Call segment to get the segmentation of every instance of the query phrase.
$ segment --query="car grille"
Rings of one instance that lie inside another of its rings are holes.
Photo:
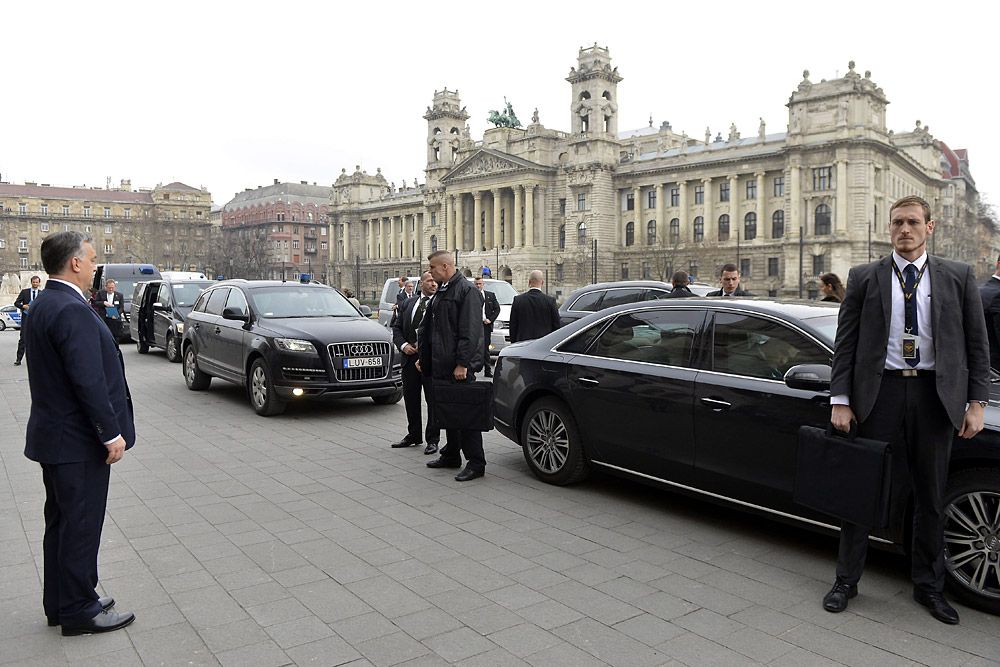
[[[285,378],[291,380],[320,381],[327,381],[327,373],[325,369],[315,368],[303,368],[283,367],[282,372]]]
[[[378,380],[387,378],[390,372],[391,348],[389,343],[378,341],[363,341],[355,342],[329,344],[328,349],[331,357],[337,380],[343,382],[352,382]],[[371,357],[378,356],[382,357],[383,365],[379,367],[343,368],[342,359],[356,357]]]

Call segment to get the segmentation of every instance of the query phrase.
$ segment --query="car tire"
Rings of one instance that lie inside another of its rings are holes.
[[[139,337],[135,340],[138,354],[147,354],[149,351],[149,345]]]
[[[557,485],[568,485],[585,479],[589,473],[589,465],[575,419],[567,405],[554,397],[544,397],[532,403],[524,417],[521,428],[521,445],[526,462],[534,475],[544,482]]]
[[[179,363],[181,359],[178,348],[178,344],[177,337],[173,334],[167,333],[165,348],[167,360],[173,363]]]
[[[403,390],[401,389],[391,394],[378,396],[373,396],[372,399],[376,405],[389,405],[398,403],[403,397]]]
[[[258,358],[253,362],[247,382],[247,388],[250,402],[256,413],[262,416],[271,416],[280,414],[284,412],[287,404],[278,397],[274,389],[266,363],[263,358]]]
[[[193,345],[189,345],[184,354],[183,369],[186,384],[189,390],[196,391],[206,390],[210,386],[211,380],[211,376],[199,370],[197,362],[197,357]]]
[[[5,322],[2,320],[0,320],[0,331],[5,331],[7,327],[6,322]]]
[[[964,604],[995,614],[1000,614],[1000,532],[995,524],[1000,508],[1000,470],[981,468],[960,471],[950,476],[944,500],[944,546],[946,569],[946,584],[951,594]]]

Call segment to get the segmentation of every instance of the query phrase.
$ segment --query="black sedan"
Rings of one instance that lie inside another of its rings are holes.
[[[583,480],[592,468],[665,486],[824,530],[837,530],[837,521],[793,502],[798,426],[805,424],[824,426],[829,423],[829,381],[838,310],[834,303],[690,299],[629,304],[590,315],[541,339],[512,345],[502,352],[495,371],[495,418],[498,431],[521,445],[529,468],[540,480],[561,485]],[[959,600],[1000,614],[1000,398],[1000,391],[993,389],[984,431],[971,440],[954,439],[947,495],[945,538],[949,586]],[[902,551],[906,548],[911,505],[909,488],[894,486],[889,527],[871,534],[875,545]]]
[[[182,345],[183,374],[189,390],[206,390],[213,376],[245,386],[252,406],[258,414],[267,416],[282,413],[288,401],[324,397],[370,397],[378,404],[396,403],[402,398],[400,360],[392,345],[390,331],[364,316],[355,306],[335,290],[324,285],[274,281],[231,280],[215,284],[201,294],[187,318]]]

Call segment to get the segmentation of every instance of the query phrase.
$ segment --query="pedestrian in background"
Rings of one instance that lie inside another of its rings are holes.
[[[116,291],[116,282],[112,279],[105,281],[105,288],[97,292],[92,300],[92,304],[102,315],[105,323],[108,327],[117,343],[121,336],[124,305],[123,295]]]
[[[40,277],[36,275],[31,277],[30,282],[30,287],[21,290],[13,305],[21,312],[19,337],[14,365],[17,366],[21,365],[25,352],[25,332],[28,324],[29,310],[30,306],[40,291]]]
[[[134,614],[109,611],[116,601],[98,596],[98,555],[108,495],[110,466],[120,460],[135,441],[133,412],[120,351],[110,332],[83,295],[93,279],[97,257],[90,238],[74,230],[51,234],[41,243],[41,259],[50,278],[31,308],[32,323],[27,332],[28,372],[31,406],[26,432],[25,456],[41,465],[45,489],[43,555],[43,608],[50,626],[62,625],[63,636],[109,632],[126,626],[134,620]]]
[[[676,271],[672,277],[672,290],[663,298],[685,298],[695,296],[688,286],[690,281],[689,275],[683,271]]]
[[[894,456],[903,457],[913,494],[911,573],[914,599],[942,623],[957,624],[960,618],[944,597],[943,510],[951,447],[957,429],[959,438],[972,438],[982,429],[989,390],[989,351],[982,307],[971,266],[927,254],[926,243],[935,226],[926,200],[908,195],[891,206],[889,229],[893,252],[877,261],[851,268],[845,300],[840,306],[831,384],[831,424],[844,433],[857,421],[859,436],[890,442]],[[828,612],[842,612],[857,592],[866,557],[870,527],[845,522],[842,526],[835,584],[822,600]]]
[[[423,375],[417,366],[418,357],[418,331],[429,306],[429,302],[437,290],[437,284],[428,270],[423,274],[420,284],[420,294],[404,301],[392,326],[393,342],[402,355],[402,374],[404,402],[407,418],[407,435],[400,441],[391,445],[392,448],[403,448],[421,444],[425,436],[427,444],[424,450],[425,455],[437,454],[440,437],[440,429],[434,422],[433,410],[432,381],[430,375]],[[422,421],[421,388],[428,407],[428,419],[425,431],[422,435]]]
[[[453,381],[457,383],[475,383],[475,373],[481,369],[483,348],[482,299],[471,283],[455,268],[453,255],[446,251],[436,251],[429,256],[430,274],[438,284],[437,292],[429,303],[429,309],[423,318],[418,334],[419,371],[433,379]],[[456,481],[464,482],[483,476],[486,464],[481,431],[449,428],[446,432],[447,441],[438,458],[427,463],[428,468],[460,468],[463,454],[466,460],[465,468],[455,477]],[[437,398],[432,395],[432,405]]]
[[[489,350],[495,319],[500,313],[501,309],[498,301],[494,293],[485,289],[485,279],[480,275],[475,278],[475,285],[484,301],[483,310],[484,346],[483,355],[484,373],[486,377],[492,377],[492,372],[490,355]]]
[[[511,318],[509,323],[511,342],[517,342],[538,339],[559,328],[560,324],[558,309],[553,298],[542,292],[541,288],[544,284],[544,276],[541,270],[534,270],[529,275],[528,284],[530,290],[514,297],[511,309]]]
[[[741,278],[740,272],[737,266],[732,263],[727,263],[721,268],[720,275],[720,289],[708,293],[707,296],[738,297],[748,297],[753,296],[750,292],[743,289],[740,284]]]
[[[821,284],[821,290],[824,296],[820,301],[829,302],[835,302],[839,303],[843,301],[846,294],[845,289],[839,277],[833,273],[825,273],[819,277]]]
[[[1000,369],[1000,257],[998,257],[994,273],[980,288],[980,293],[987,330],[990,353],[990,367],[996,369]]]

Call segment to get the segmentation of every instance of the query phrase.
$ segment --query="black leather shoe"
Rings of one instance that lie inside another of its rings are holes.
[[[440,457],[436,459],[428,462],[425,465],[429,468],[454,468],[456,469],[461,467],[461,460],[447,460]]]
[[[438,452],[439,448],[437,443],[428,443],[424,450],[424,455],[432,455]]]
[[[404,448],[412,446],[422,444],[418,441],[413,441],[408,438],[405,438],[400,441],[391,445],[391,448]]]
[[[920,589],[914,589],[913,593],[913,597],[915,601],[929,609],[931,615],[940,622],[952,625],[957,625],[960,621],[957,611],[947,602],[942,593],[934,591],[928,591]]]
[[[833,613],[838,613],[847,609],[848,605],[848,600],[857,596],[857,586],[844,583],[838,579],[835,583],[832,588],[823,598],[823,608],[827,611]]]
[[[21,365],[21,361],[20,360],[16,360],[13,365],[15,366],[19,366]]]
[[[467,465],[455,478],[456,481],[463,482],[482,477],[485,475],[484,470],[476,470],[472,469]]]
[[[101,604],[102,610],[107,611],[115,606],[115,601],[113,597],[102,597],[97,601]],[[54,617],[47,617],[48,626],[53,627],[60,625],[58,618]]]
[[[103,610],[84,624],[73,626],[62,626],[62,636],[72,636],[110,632],[123,628],[131,624],[135,619],[134,613],[128,612],[121,613],[107,610]]]

